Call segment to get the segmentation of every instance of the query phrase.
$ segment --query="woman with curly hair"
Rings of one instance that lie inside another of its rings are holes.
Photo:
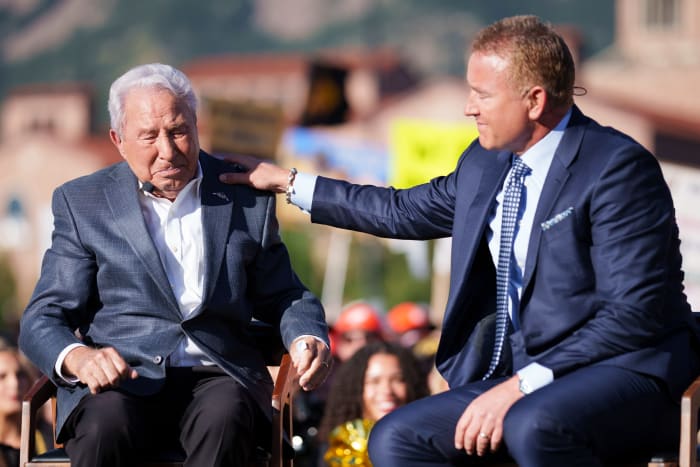
[[[324,457],[326,465],[333,467],[351,466],[371,466],[366,447],[367,439],[371,428],[378,419],[402,405],[428,395],[427,383],[415,358],[410,351],[395,344],[383,342],[374,342],[362,347],[348,360],[338,368],[330,390],[319,432],[320,439],[328,439],[328,449]]]

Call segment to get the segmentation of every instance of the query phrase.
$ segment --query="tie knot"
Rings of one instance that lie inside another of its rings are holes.
[[[512,165],[512,177],[522,177],[528,175],[531,171],[530,167],[525,164],[519,156],[515,156]]]

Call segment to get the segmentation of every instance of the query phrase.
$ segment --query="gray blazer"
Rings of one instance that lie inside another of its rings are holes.
[[[58,385],[58,431],[78,403],[89,391],[85,385],[68,385],[55,374],[54,366],[60,352],[70,344],[82,341],[94,347],[113,346],[139,374],[138,379],[122,382],[122,389],[141,396],[156,393],[164,382],[167,358],[187,334],[208,357],[251,391],[265,413],[270,416],[272,382],[261,353],[247,329],[252,317],[279,328],[285,347],[302,334],[314,335],[328,341],[324,312],[318,299],[307,290],[292,270],[288,253],[279,236],[274,195],[244,186],[223,184],[218,181],[219,173],[231,170],[224,163],[202,152],[200,161],[204,176],[201,185],[204,256],[205,262],[203,304],[200,311],[184,321],[157,252],[147,230],[138,200],[138,182],[125,161],[56,188],[53,198],[54,229],[51,246],[45,254],[39,281],[21,320],[19,345],[28,357]]]

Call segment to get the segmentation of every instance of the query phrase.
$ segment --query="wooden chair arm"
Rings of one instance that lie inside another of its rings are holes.
[[[292,435],[292,399],[296,385],[296,372],[292,364],[290,355],[285,353],[282,357],[273,390],[272,402],[273,412],[273,437],[272,456],[273,464],[270,466],[275,466],[280,459],[284,459],[283,451],[284,447],[284,431],[290,436]],[[282,465],[287,466],[291,466],[291,461],[286,459],[282,461]]]
[[[680,440],[679,463],[679,467],[696,467],[698,438],[697,439],[698,415],[698,410],[700,407],[700,377],[698,377],[686,390],[683,394],[681,402],[681,435]]]
[[[35,451],[35,435],[37,428],[37,417],[39,409],[56,394],[56,387],[44,374],[35,381],[35,382],[23,398],[22,405],[21,433],[20,448],[20,465],[25,465],[29,458]]]

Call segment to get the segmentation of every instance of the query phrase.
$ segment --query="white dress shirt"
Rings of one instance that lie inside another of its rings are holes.
[[[173,292],[177,300],[183,320],[187,318],[201,307],[203,295],[204,267],[204,260],[200,186],[202,178],[201,168],[198,168],[197,176],[186,185],[178,194],[175,201],[157,197],[142,190],[139,199],[147,228],[158,252]],[[176,349],[169,357],[168,366],[181,366],[214,365],[194,342],[185,336]]]

